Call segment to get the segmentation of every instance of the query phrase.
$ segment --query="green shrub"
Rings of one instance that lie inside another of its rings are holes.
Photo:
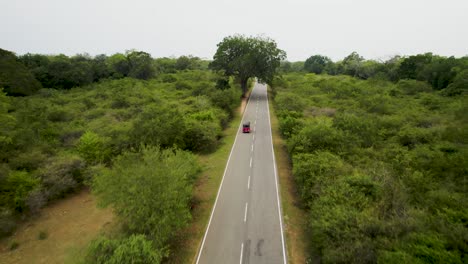
[[[19,247],[19,243],[16,241],[12,241],[9,246],[10,251],[12,251],[18,248]]]
[[[303,128],[299,132],[298,134],[293,136],[288,142],[291,153],[298,152],[298,153],[305,152],[312,152],[318,150],[327,150],[336,153],[341,153],[347,149],[347,145],[354,143],[352,142],[348,142],[343,132],[337,129],[332,126],[332,120],[328,118],[315,118],[309,122],[305,123]]]
[[[71,155],[66,155],[49,159],[46,166],[40,169],[39,176],[41,179],[44,192],[48,200],[53,200],[64,196],[79,187],[83,180],[85,165],[84,161],[79,157]]]
[[[38,179],[34,177],[29,173],[25,171],[11,171],[3,186],[1,187],[2,193],[2,200],[0,206],[13,209],[17,212],[20,213],[24,212],[28,209],[27,204],[27,199],[30,192],[39,187],[40,183]]]
[[[303,98],[293,93],[280,93],[282,94],[278,94],[275,98],[275,102],[278,108],[282,110],[301,112],[303,111],[306,105],[306,103]]]
[[[162,257],[165,256],[159,249],[155,249],[152,242],[146,239],[144,235],[133,235],[124,239],[110,239],[103,237],[101,237],[93,241],[90,245],[85,259],[87,263],[106,264],[133,263],[161,263]]]
[[[176,231],[187,225],[190,218],[189,202],[192,195],[192,185],[193,179],[198,172],[198,166],[193,155],[183,151],[173,149],[161,150],[157,148],[143,148],[141,153],[124,153],[115,160],[113,168],[95,176],[92,186],[94,191],[98,196],[102,205],[112,205],[115,212],[130,233],[146,234],[158,249],[165,246],[169,238],[173,236]]]
[[[43,153],[41,149],[37,148],[33,148],[35,149],[30,149],[24,152],[20,152],[17,156],[14,156],[10,158],[9,163],[10,167],[15,170],[25,170],[30,172],[35,170],[39,168],[44,162],[47,158],[47,156]]]
[[[54,108],[48,112],[48,120],[52,122],[63,122],[70,121],[72,118],[71,114],[64,110],[62,109]]]
[[[404,79],[406,80],[401,80],[397,83],[397,87],[401,90],[402,90],[404,94],[409,95],[413,95],[424,92],[431,92],[432,90],[431,86],[426,82],[422,81],[415,80],[409,79]]]
[[[435,138],[434,132],[428,129],[408,126],[404,126],[400,131],[397,136],[398,142],[403,146],[409,147],[412,148],[416,146],[418,144],[426,144],[432,142]]]
[[[45,231],[40,231],[38,235],[38,239],[40,240],[44,240],[48,237],[48,233]]]
[[[200,152],[208,152],[214,150],[218,143],[218,138],[222,131],[220,126],[214,121],[202,120],[198,120],[190,118],[185,121],[185,129],[183,137],[185,148],[189,150]]]
[[[379,126],[376,120],[373,116],[362,114],[338,113],[333,121],[333,126],[348,133],[347,134],[353,141],[363,147],[367,148],[372,146],[378,142],[380,138],[379,137],[380,131]]]
[[[161,145],[162,147],[183,146],[183,132],[185,129],[182,114],[178,109],[178,107],[169,105],[150,105],[145,108],[141,114],[134,122],[132,130],[130,133],[134,143],[134,146],[138,146],[142,144],[147,145]]]
[[[109,139],[101,137],[95,133],[90,131],[86,131],[80,138],[77,147],[78,152],[87,162],[92,163],[96,163],[105,162],[109,160],[111,153],[107,146]]]
[[[329,152],[323,151],[318,151],[311,153],[297,154],[293,156],[293,174],[300,192],[302,200],[306,202],[306,204],[310,204],[321,195],[322,189],[342,175],[345,172],[344,163],[339,157]]]

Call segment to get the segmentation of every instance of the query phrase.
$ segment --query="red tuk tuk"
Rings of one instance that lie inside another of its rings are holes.
[[[246,121],[248,122],[244,122],[243,125],[243,130],[242,128],[243,133],[250,133],[250,121]]]

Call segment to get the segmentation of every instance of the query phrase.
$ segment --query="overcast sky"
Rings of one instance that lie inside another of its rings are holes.
[[[216,50],[216,46],[224,37],[235,34],[262,35],[275,39],[280,48],[286,51],[290,61],[304,60],[315,53],[325,55],[339,61],[355,50],[367,59],[385,59],[394,55],[409,55],[426,52],[449,56],[453,55],[458,57],[468,55],[468,0],[460,0],[281,0],[131,0],[0,0],[0,47],[20,54],[28,53],[55,54],[63,53],[69,55],[86,52],[92,55],[104,53],[111,54],[131,49],[142,50],[151,53],[153,57],[192,55],[211,59]]]

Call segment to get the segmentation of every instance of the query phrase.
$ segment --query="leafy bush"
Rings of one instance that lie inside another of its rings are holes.
[[[2,197],[0,207],[4,207],[11,208],[20,213],[28,210],[27,203],[27,199],[30,192],[39,187],[39,180],[33,177],[32,175],[25,171],[12,171],[6,180],[4,186],[1,187],[2,191]]]
[[[39,176],[42,181],[43,190],[48,200],[52,200],[63,197],[63,196],[79,187],[83,180],[85,165],[84,161],[80,157],[69,155],[71,156],[63,156],[49,159],[46,166],[40,169]]]
[[[108,139],[103,138],[96,134],[90,131],[86,131],[81,137],[78,143],[77,148],[78,153],[89,163],[96,163],[108,161],[110,157],[110,151],[107,146]]]
[[[106,264],[131,263],[161,263],[162,257],[164,256],[161,252],[154,248],[153,243],[149,240],[146,239],[144,235],[133,235],[125,239],[109,239],[104,237],[100,237],[92,242],[90,245],[85,259],[87,263]]]
[[[165,245],[174,232],[187,225],[190,218],[189,202],[191,197],[192,187],[191,183],[198,171],[195,159],[191,154],[180,150],[172,149],[162,150],[152,147],[150,148],[143,148],[141,153],[126,152],[117,158],[112,169],[107,170],[96,176],[92,184],[94,190],[103,205],[112,205],[116,213],[127,229],[131,233],[145,234],[154,242],[156,247],[161,248]]]
[[[321,195],[322,189],[335,180],[345,171],[345,166],[343,161],[338,157],[330,152],[322,151],[315,151],[317,152],[298,154],[293,156],[293,173],[302,198],[307,204],[310,204]]]
[[[409,79],[403,79],[405,80],[400,80],[397,84],[397,86],[404,94],[409,95],[415,95],[419,93],[426,92],[431,92],[432,90],[431,86],[426,82]]]
[[[305,123],[303,128],[295,135],[291,138],[289,146],[292,153],[311,152],[318,150],[326,150],[337,153],[344,152],[348,143],[346,140],[345,135],[341,130],[335,129],[332,125],[332,120],[328,118],[315,118],[309,122]]]
[[[134,141],[134,145],[137,146],[141,144],[154,145],[152,146],[161,145],[162,147],[183,146],[182,134],[185,129],[181,112],[175,107],[168,105],[159,106],[149,105],[144,109],[139,118],[135,120],[132,131],[130,132]]]
[[[216,147],[218,143],[218,138],[221,133],[221,126],[212,121],[206,120],[200,120],[189,118],[185,123],[185,129],[183,137],[185,144],[185,148],[189,150],[201,152],[211,151]]]
[[[307,206],[310,231],[311,255],[310,262],[331,263],[464,263],[468,253],[466,224],[468,217],[467,202],[468,145],[466,132],[467,116],[466,98],[462,96],[442,97],[440,93],[434,93],[428,83],[412,80],[402,80],[396,84],[374,80],[364,81],[341,76],[309,75],[294,73],[282,77],[289,83],[287,87],[277,86],[273,88],[280,100],[293,94],[304,102],[304,110],[300,115],[290,111],[286,103],[274,103],[280,122],[280,129],[287,142],[292,160],[293,172],[297,187],[303,201]],[[433,87],[442,87],[449,76],[434,77]],[[335,114],[326,116],[317,113],[317,109],[336,109]],[[360,77],[361,70],[355,69]]]

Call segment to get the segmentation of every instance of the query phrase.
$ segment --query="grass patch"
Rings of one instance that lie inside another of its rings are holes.
[[[48,237],[48,233],[45,231],[40,231],[38,235],[38,239],[40,240],[44,240]]]
[[[12,251],[18,248],[19,247],[19,243],[16,241],[12,241],[9,246],[10,251]]]
[[[201,165],[203,170],[195,185],[192,204],[193,204],[192,213],[192,222],[189,226],[178,233],[171,244],[171,256],[166,263],[195,263],[198,251],[200,247],[206,228],[216,197],[223,175],[226,164],[238,130],[241,117],[240,111],[236,111],[235,116],[227,129],[223,131],[223,138],[219,148],[213,153],[202,155],[198,155],[198,161]]]
[[[285,142],[280,135],[278,120],[275,114],[272,103],[269,104],[274,149],[278,172],[281,201],[287,249],[288,259],[289,263],[305,263],[309,257],[307,253],[310,246],[307,237],[308,233],[306,211],[302,210],[300,198],[297,192],[292,172],[292,168]],[[269,101],[273,101],[270,97]]]

